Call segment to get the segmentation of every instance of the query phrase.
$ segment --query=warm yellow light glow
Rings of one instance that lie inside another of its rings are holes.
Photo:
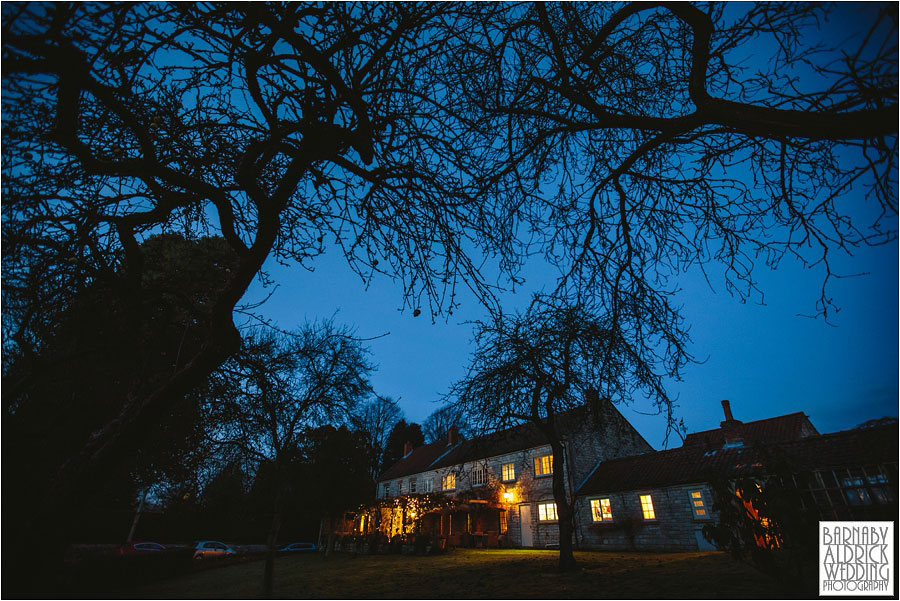
[[[508,502],[513,502],[514,498],[514,493],[511,491],[506,491],[503,496],[505,501]]]

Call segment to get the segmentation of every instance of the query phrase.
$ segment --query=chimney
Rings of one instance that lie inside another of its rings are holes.
[[[725,422],[731,422],[735,421],[732,414],[730,406],[730,400],[722,400],[721,402],[724,412],[725,418]]]
[[[448,446],[455,445],[458,441],[458,430],[455,425],[450,427],[448,430]]]
[[[741,434],[741,430],[742,422],[733,418],[729,400],[721,400],[722,404],[725,420],[720,423],[726,446],[739,446],[744,443]]]
[[[413,450],[413,445],[410,441],[406,441],[404,445],[403,457],[405,457],[409,455]]]

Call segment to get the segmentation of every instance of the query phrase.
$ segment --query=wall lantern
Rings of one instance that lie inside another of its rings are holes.
[[[514,498],[514,494],[511,490],[507,490],[503,495],[504,500],[509,503],[513,502]]]

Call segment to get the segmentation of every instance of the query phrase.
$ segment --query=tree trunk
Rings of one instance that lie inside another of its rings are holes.
[[[564,447],[559,438],[554,436],[550,440],[553,453],[553,465],[552,488],[557,511],[559,538],[559,562],[558,567],[561,572],[569,571],[576,568],[576,562],[573,551],[574,515],[573,502],[570,502],[565,490],[565,454]]]
[[[282,520],[282,509],[283,491],[279,488],[275,500],[273,516],[267,538],[267,544],[263,582],[263,597],[269,599],[273,597],[274,587],[274,567],[276,552],[276,547]]]

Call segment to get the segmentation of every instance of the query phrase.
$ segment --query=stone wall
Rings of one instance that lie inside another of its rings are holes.
[[[711,545],[703,539],[701,532],[703,525],[717,518],[711,510],[712,498],[710,490],[704,482],[693,485],[675,486],[667,488],[585,496],[579,498],[576,507],[580,548],[598,550],[637,550],[682,551],[712,550]],[[612,522],[593,522],[590,500],[610,498]],[[708,518],[694,516],[690,492],[701,491]],[[651,495],[655,516],[654,520],[645,519],[641,508],[640,495]]]

